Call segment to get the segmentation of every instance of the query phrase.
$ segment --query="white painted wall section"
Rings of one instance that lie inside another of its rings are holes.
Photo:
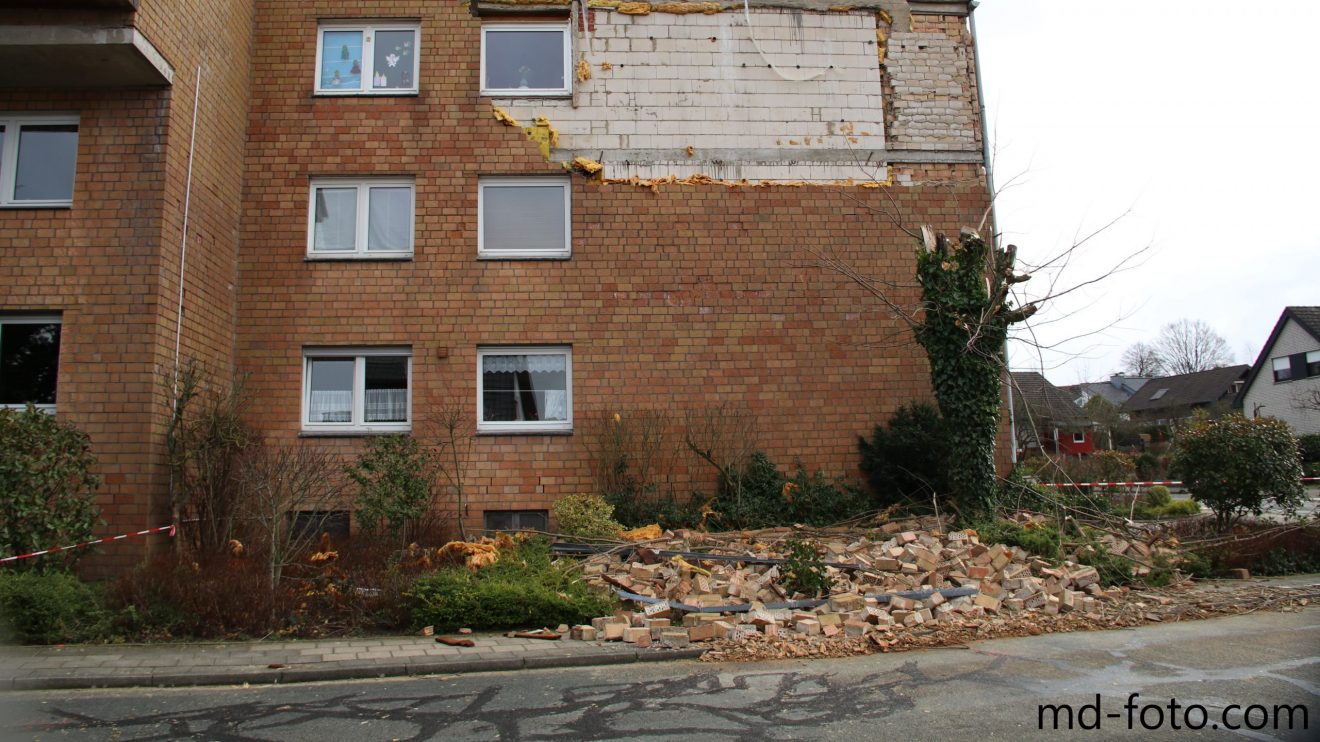
[[[595,32],[576,33],[573,61],[587,60],[592,78],[575,82],[576,108],[569,99],[496,99],[492,102],[523,122],[545,115],[560,133],[559,158],[581,155],[604,163],[606,178],[655,178],[701,174],[727,180],[821,182],[883,180],[884,114],[875,17],[872,12],[818,13],[778,9],[754,9],[749,29],[742,13],[629,15],[597,11]]]

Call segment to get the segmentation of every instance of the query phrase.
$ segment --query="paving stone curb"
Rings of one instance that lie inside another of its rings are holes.
[[[447,674],[455,674],[594,666],[696,659],[705,651],[701,647],[669,650],[610,651],[606,652],[476,658],[446,657],[423,658],[411,661],[350,661],[330,663],[312,663],[275,669],[223,669],[212,666],[198,666],[192,671],[182,668],[145,668],[139,671],[123,668],[100,672],[83,669],[74,674],[62,674],[59,668],[33,672],[22,677],[0,678],[0,688],[7,690],[59,690],[140,687],[177,687],[250,684],[274,684]]]

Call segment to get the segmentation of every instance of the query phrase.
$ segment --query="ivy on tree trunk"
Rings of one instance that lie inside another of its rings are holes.
[[[1005,370],[1005,344],[1009,326],[1032,315],[1037,308],[1031,304],[1015,309],[1009,297],[1009,287],[1030,277],[1012,273],[1016,248],[996,249],[971,230],[964,230],[956,242],[922,227],[923,243],[917,257],[917,277],[922,290],[923,315],[915,327],[916,337],[928,355],[937,403],[951,431],[949,476],[954,502],[965,512],[992,509],[995,504],[996,478],[994,451],[1001,406],[1001,383]]]

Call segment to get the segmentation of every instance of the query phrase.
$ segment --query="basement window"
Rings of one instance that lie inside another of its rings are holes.
[[[309,204],[308,241],[308,256],[316,258],[407,258],[413,254],[414,210],[414,184],[406,180],[365,180],[319,179],[312,182]]]
[[[416,24],[363,25],[358,24],[322,25],[318,30],[318,41],[315,92],[319,95],[408,94],[418,92],[419,29]]]
[[[515,258],[568,258],[571,253],[570,182],[567,177],[541,177],[537,178],[488,178],[479,180],[478,209],[478,257],[494,259]]]
[[[61,328],[61,319],[57,316],[21,316],[0,316],[0,407],[22,408],[29,404],[48,411],[55,410]]]
[[[535,346],[531,347],[478,347],[478,431],[483,433],[570,432],[572,427],[571,349],[560,346]]]
[[[571,93],[570,59],[571,53],[567,24],[489,24],[482,27],[482,60],[481,95],[515,97],[535,96],[565,96]]]
[[[549,530],[548,521],[548,510],[487,510],[483,512],[484,527],[486,531],[510,531],[531,530],[544,532]]]
[[[79,126],[78,117],[62,116],[17,116],[0,114],[0,207],[66,207],[72,205]]]
[[[367,349],[317,348],[304,350],[304,385],[302,427],[305,433],[406,432],[411,429],[410,406],[411,350],[407,348],[379,348]]]

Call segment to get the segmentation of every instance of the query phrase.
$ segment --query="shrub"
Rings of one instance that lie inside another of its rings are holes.
[[[246,398],[241,380],[221,385],[206,368],[194,360],[190,360],[177,369],[177,375],[164,381],[171,392],[171,407],[166,439],[171,476],[171,496],[173,505],[187,527],[182,530],[181,540],[186,540],[203,560],[223,553],[230,540],[241,534],[239,469],[244,453],[254,444],[255,436],[243,421]]]
[[[553,503],[553,512],[560,532],[569,536],[587,539],[617,539],[623,529],[621,525],[613,519],[614,508],[599,495],[585,494],[561,497]]]
[[[1160,459],[1151,453],[1142,451],[1135,459],[1136,475],[1139,479],[1146,481],[1163,479],[1163,470],[1160,464]]]
[[[1320,433],[1302,435],[1298,437],[1298,446],[1301,459],[1304,463],[1315,464],[1320,464]]]
[[[520,543],[514,552],[503,552],[495,564],[476,571],[459,568],[443,569],[419,578],[407,594],[414,623],[419,626],[432,624],[438,631],[449,631],[461,627],[486,629],[525,628],[580,623],[593,617],[610,614],[614,601],[580,580],[574,572],[550,561],[548,540],[530,538]]]
[[[1151,507],[1162,507],[1168,505],[1172,502],[1172,496],[1168,487],[1163,485],[1154,485],[1149,488],[1146,493],[1144,499],[1145,504]]]
[[[7,554],[19,554],[89,540],[99,514],[95,501],[95,491],[101,482],[91,471],[95,464],[88,437],[72,425],[62,422],[30,405],[24,410],[0,409],[0,548]],[[64,552],[66,559],[76,558],[78,551]]]
[[[795,540],[788,540],[785,544],[785,560],[781,568],[784,578],[784,583],[790,593],[800,593],[810,598],[816,598],[824,592],[828,592],[831,586],[824,563],[816,547],[811,544]]]
[[[1245,418],[1239,414],[1198,422],[1181,434],[1175,445],[1175,460],[1194,499],[1212,508],[1218,528],[1224,531],[1246,513],[1260,514],[1268,501],[1293,512],[1304,496],[1301,484],[1302,473],[1297,443],[1286,423],[1273,418]]]
[[[406,435],[391,435],[371,438],[366,448],[357,461],[346,468],[346,474],[357,487],[356,500],[356,516],[363,530],[371,537],[385,537],[399,548],[416,539],[420,531],[423,519],[434,504],[437,492],[435,485],[437,472],[435,458],[413,438]]]
[[[95,589],[68,573],[10,572],[0,574],[0,619],[14,639],[28,644],[46,644],[85,641],[102,637],[108,629],[107,614]]]
[[[1048,559],[1055,559],[1059,558],[1061,541],[1059,531],[1055,526],[1043,524],[1027,528],[1017,523],[1002,519],[995,519],[974,524],[973,530],[977,533],[979,541],[983,544],[1001,544],[1019,547],[1031,554]]]
[[[891,418],[886,427],[876,425],[870,441],[859,437],[858,445],[861,456],[861,469],[865,475],[877,505],[882,507],[901,502],[915,501],[924,504],[929,502],[932,494],[941,497],[949,494],[948,478],[949,434],[946,424],[935,407],[926,403],[917,402],[900,407]]]
[[[831,480],[820,472],[809,473],[799,464],[791,478],[779,472],[773,461],[764,452],[756,451],[743,469],[720,477],[717,497],[710,503],[712,527],[728,529],[762,528],[800,523],[816,526],[831,525],[867,512],[870,506],[862,492],[840,480]]]

